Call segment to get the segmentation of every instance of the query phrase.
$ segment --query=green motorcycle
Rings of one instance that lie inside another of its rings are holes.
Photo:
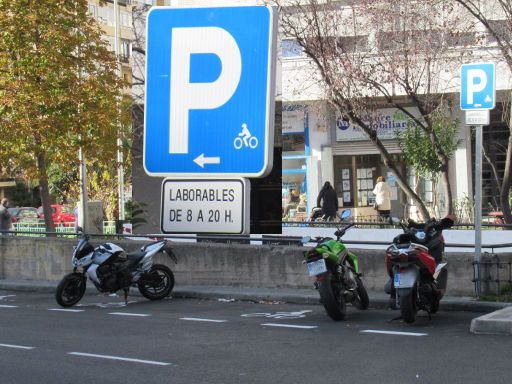
[[[361,279],[361,275],[357,256],[348,250],[346,246],[340,240],[349,228],[356,224],[352,223],[342,228],[341,225],[335,232],[336,240],[328,237],[317,237],[313,239],[306,237],[302,240],[303,244],[310,242],[317,242],[316,246],[312,249],[304,252],[305,260],[309,275],[315,278],[315,287],[319,290],[320,300],[328,315],[334,320],[339,321],[344,319],[346,315],[346,303],[351,303],[359,309],[364,310],[369,307],[369,297]],[[342,221],[351,216],[351,210],[345,210],[340,216]]]

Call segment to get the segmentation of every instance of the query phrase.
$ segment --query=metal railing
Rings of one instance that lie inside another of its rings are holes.
[[[499,300],[507,299],[508,300],[512,300],[512,259],[509,257],[503,258],[495,254],[484,253],[481,262],[473,261],[473,280],[475,287],[475,296],[479,297],[492,298]]]
[[[281,226],[285,227],[338,227],[341,223],[340,221],[283,221]],[[399,228],[401,227],[390,223],[387,220],[381,219],[368,220],[363,218],[357,218],[351,222],[356,223],[357,228],[364,228],[368,229],[375,228]],[[512,229],[512,224],[499,224],[488,222],[482,222],[482,228],[492,229],[507,230]],[[451,229],[457,230],[458,229],[463,230],[474,229],[475,225],[474,223],[456,223]],[[349,222],[342,223],[344,224],[348,224]]]
[[[49,233],[46,232],[46,228],[44,223],[34,222],[18,222],[13,224],[13,231],[10,233],[14,235],[22,234],[26,236],[44,236]],[[70,221],[70,223],[59,224],[55,225],[55,234],[76,234],[76,229],[74,223]],[[115,221],[103,221],[103,234],[110,234],[112,235],[116,233],[116,228]]]

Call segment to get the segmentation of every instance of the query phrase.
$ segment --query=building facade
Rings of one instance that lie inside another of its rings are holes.
[[[372,192],[378,176],[385,176],[391,188],[392,214],[402,217],[417,217],[417,210],[397,185],[395,175],[387,168],[379,151],[358,125],[345,119],[329,104],[316,67],[296,39],[286,35],[282,36],[283,120],[283,184],[282,193],[283,205],[290,204],[285,220],[303,220],[317,203],[316,199],[321,188],[326,181],[331,182],[336,190],[340,207],[350,207],[359,218],[373,220],[379,214],[372,208],[375,198]],[[472,50],[471,62],[496,61],[497,108],[491,112],[491,125],[484,128],[484,148],[494,160],[502,174],[505,154],[495,149],[507,143],[508,136],[507,117],[502,114],[511,86],[510,72],[504,63],[496,60],[496,43],[483,26],[476,26],[473,31],[465,32],[463,46],[459,40],[446,38],[443,43],[448,52],[455,52],[453,62],[448,65],[445,71],[450,81],[444,83],[438,96],[451,101],[450,119],[460,122],[456,139],[457,147],[449,163],[449,176],[456,210],[472,205],[475,155],[473,128],[465,123],[465,116],[459,107],[459,70],[460,51]],[[375,118],[372,122],[378,136],[398,167],[407,178],[409,184],[426,204],[431,213],[438,217],[446,213],[446,200],[440,183],[418,176],[413,168],[406,166],[396,134],[406,129],[409,118],[402,112],[383,103],[382,107],[377,109]],[[386,41],[379,38],[378,32],[371,33],[361,28],[360,34],[346,35],[340,32],[341,39],[350,39],[355,42],[354,54],[359,54],[375,60]],[[495,211],[499,205],[497,185],[492,176],[490,164],[484,162],[483,177],[483,212]],[[302,207],[290,203],[290,191],[300,192],[303,202]],[[348,2],[339,2],[339,9],[350,15],[355,14]],[[418,115],[413,102],[405,109],[413,115]],[[496,23],[505,22],[502,15],[496,14]],[[398,92],[395,97],[405,99],[405,95]],[[473,47],[469,42],[474,38]]]

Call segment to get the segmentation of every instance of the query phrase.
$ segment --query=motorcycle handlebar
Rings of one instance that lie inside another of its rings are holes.
[[[420,229],[426,232],[430,231],[431,229],[442,230],[447,229],[452,227],[455,221],[455,217],[451,215],[447,215],[446,217],[440,220],[430,219],[427,223],[423,224],[421,223],[417,223],[413,220],[409,219],[409,224],[408,222],[407,229],[413,228]]]

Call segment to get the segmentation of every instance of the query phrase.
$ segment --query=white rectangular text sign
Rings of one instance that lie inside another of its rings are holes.
[[[250,185],[246,179],[207,179],[164,179],[162,186],[161,229],[162,233],[208,233],[243,234],[248,232],[249,222]]]

